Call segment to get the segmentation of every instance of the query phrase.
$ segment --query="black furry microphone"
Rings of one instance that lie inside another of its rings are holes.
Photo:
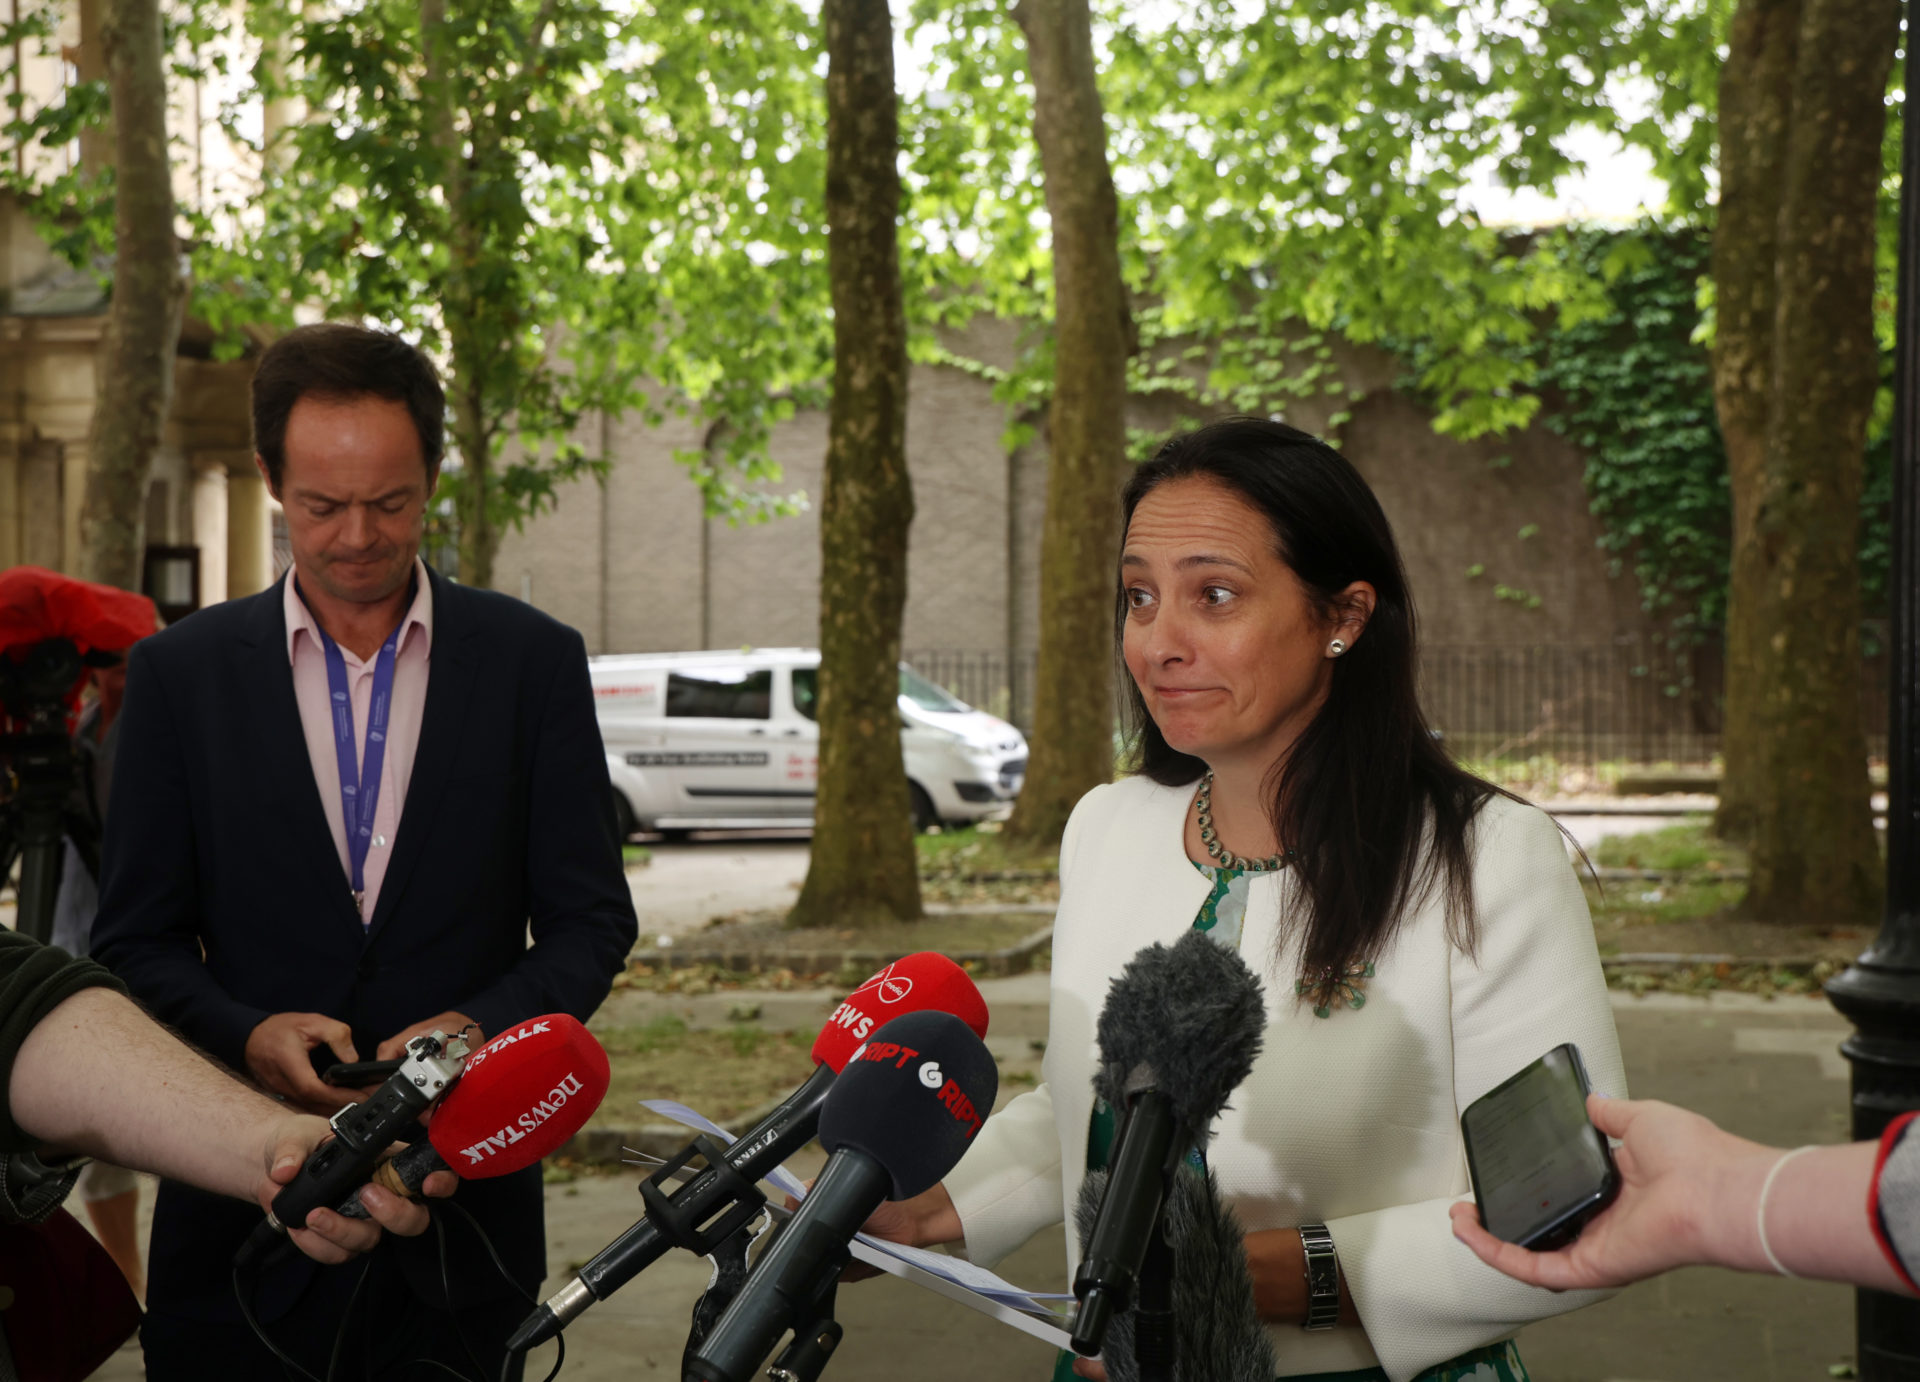
[[[1164,1211],[1165,1233],[1176,1263],[1171,1290],[1174,1336],[1174,1375],[1178,1382],[1270,1382],[1278,1370],[1270,1337],[1257,1316],[1241,1228],[1210,1171],[1206,1175],[1175,1173]],[[1122,1311],[1111,1320],[1100,1353],[1111,1382],[1135,1382],[1142,1375],[1135,1345],[1134,1311]],[[1106,1191],[1107,1172],[1095,1171],[1083,1182],[1076,1210],[1076,1226],[1084,1242],[1089,1238]]]
[[[1226,1105],[1232,1090],[1245,1080],[1261,1047],[1266,1015],[1259,982],[1241,958],[1199,932],[1189,930],[1171,947],[1157,944],[1140,951],[1113,982],[1096,1028],[1101,1060],[1094,1077],[1095,1092],[1114,1110],[1118,1121],[1105,1191],[1084,1238],[1084,1253],[1073,1287],[1079,1303],[1070,1332],[1073,1348],[1086,1357],[1099,1354],[1111,1315],[1129,1308],[1152,1249],[1162,1284],[1170,1273],[1160,1218],[1174,1168]],[[1171,1302],[1144,1300],[1136,1322],[1137,1357],[1157,1373],[1171,1363]]]

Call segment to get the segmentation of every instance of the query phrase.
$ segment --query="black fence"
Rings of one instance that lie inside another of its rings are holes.
[[[1012,723],[1024,733],[1031,730],[1036,654],[1030,652],[1009,657],[1006,653],[947,650],[924,650],[905,654],[905,660],[922,675],[941,686],[966,703]]]
[[[1578,646],[1433,645],[1422,651],[1419,692],[1427,717],[1458,757],[1478,759],[1552,758],[1568,764],[1625,763],[1706,763],[1719,752],[1723,664],[1718,647],[1678,648],[1641,642]],[[909,653],[906,659],[923,674],[968,702],[1030,731],[1035,655],[927,649]],[[1884,661],[1874,658],[1864,667],[1863,710],[1870,754],[1885,756],[1888,688]]]

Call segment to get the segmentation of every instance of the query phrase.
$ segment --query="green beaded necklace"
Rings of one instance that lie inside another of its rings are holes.
[[[1284,850],[1263,859],[1253,859],[1238,855],[1226,849],[1219,840],[1211,815],[1211,788],[1214,774],[1209,770],[1205,775],[1195,799],[1196,816],[1201,840],[1209,855],[1220,867],[1251,872],[1268,872],[1283,868],[1295,858],[1294,851]]]

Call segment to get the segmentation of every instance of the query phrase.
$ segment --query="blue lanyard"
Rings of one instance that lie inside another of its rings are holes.
[[[398,646],[406,621],[405,615],[382,645],[376,660],[363,763],[356,767],[356,740],[350,691],[344,657],[336,642],[314,621],[325,652],[344,821],[348,848],[351,888],[358,907],[364,894],[364,865],[371,842],[380,789]]]

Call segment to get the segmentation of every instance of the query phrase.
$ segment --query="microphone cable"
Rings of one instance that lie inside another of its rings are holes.
[[[326,1382],[334,1382],[340,1362],[350,1323],[372,1267],[372,1261],[370,1253],[361,1268],[343,1314],[341,1324],[336,1332],[326,1375]]]
[[[523,1302],[537,1305],[537,1298],[514,1279],[485,1231],[466,1207],[447,1201],[426,1206],[436,1235],[441,1281],[453,1330],[477,1375],[473,1378],[436,1359],[415,1358],[402,1367],[424,1366],[442,1371],[463,1382],[487,1382],[486,1373],[452,1303],[450,1264],[447,1256],[445,1228],[438,1211],[452,1211],[464,1219],[478,1239],[497,1273]],[[334,1382],[351,1321],[373,1263],[370,1252],[362,1265],[335,1335],[325,1379],[319,1378],[273,1340],[257,1317],[239,1265],[233,1267],[233,1291],[244,1321],[290,1377],[306,1382]],[[565,1362],[565,1341],[556,1335],[557,1354],[553,1367],[540,1382],[555,1382]],[[501,1382],[508,1379],[515,1355],[509,1350],[502,1366]]]

